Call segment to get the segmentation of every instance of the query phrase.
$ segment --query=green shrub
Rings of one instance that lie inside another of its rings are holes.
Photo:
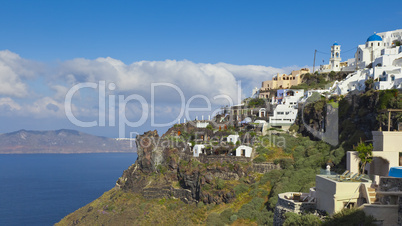
[[[269,211],[267,208],[263,208],[260,213],[256,221],[257,221],[258,225],[273,225],[273,220],[274,216],[273,212]]]
[[[219,214],[217,213],[211,213],[208,217],[206,221],[207,226],[208,225],[217,226],[224,226],[225,224],[221,219]]]
[[[173,210],[175,210],[178,206],[178,204],[176,203],[171,203],[168,205],[168,209]]]
[[[252,197],[257,197],[266,198],[264,197],[268,196],[268,191],[264,189],[260,189],[256,188],[258,189],[254,189],[250,191],[249,195]]]
[[[223,189],[225,185],[225,181],[224,180],[220,178],[216,178],[216,182],[215,180],[216,185],[216,189],[221,190]]]
[[[293,169],[293,165],[294,163],[293,159],[287,158],[282,158],[273,162],[276,164],[280,164],[281,168],[284,169]]]
[[[259,216],[260,218],[260,211],[264,206],[264,199],[258,197],[254,197],[249,203],[243,205],[238,212],[238,217],[245,219],[256,220]]]
[[[260,155],[256,157],[253,161],[255,163],[259,163],[266,162],[266,158],[264,156]]]
[[[229,209],[225,209],[220,215],[220,218],[222,222],[226,224],[230,224],[231,221],[230,218],[233,214],[233,211],[230,207]]]
[[[259,183],[262,185],[266,184],[269,181],[274,184],[275,183],[282,177],[283,173],[283,171],[281,170],[272,170],[272,171],[265,173],[261,178]]]
[[[326,220],[323,225],[328,226],[350,225],[374,225],[375,218],[370,215],[367,216],[363,210],[361,209],[355,208],[351,208],[353,209],[342,209],[340,212],[336,213],[331,217],[327,219]]]
[[[244,184],[238,184],[240,185],[236,185],[234,188],[235,194],[238,195],[247,191],[248,191],[249,187],[248,185]]]
[[[197,203],[197,207],[200,208],[202,208],[206,205],[201,201]]]
[[[312,214],[302,215],[297,214],[292,212],[289,212],[285,213],[285,220],[283,224],[283,226],[308,226],[312,225],[312,226],[316,225],[320,225],[323,223],[322,222],[319,217],[316,216]]]
[[[230,218],[230,222],[233,222],[237,220],[238,216],[234,214],[234,216],[233,214]]]
[[[265,100],[263,99],[257,98],[253,98],[255,99],[251,99],[248,104],[249,107],[254,108],[252,107],[257,107],[257,106],[261,107],[265,105]]]

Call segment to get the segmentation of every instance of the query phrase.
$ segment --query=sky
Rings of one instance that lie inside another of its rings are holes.
[[[355,48],[375,32],[402,29],[402,8],[399,1],[240,1],[165,1],[46,1],[5,1],[0,2],[0,134],[21,129],[38,130],[50,130],[67,128],[109,137],[125,136],[153,129],[163,132],[173,123],[186,117],[182,110],[196,107],[205,109],[188,114],[190,119],[206,117],[221,106],[235,104],[242,98],[250,96],[252,88],[261,86],[262,81],[271,79],[275,73],[287,73],[303,67],[313,67],[314,50],[318,50],[316,64],[328,63],[330,47],[335,41],[341,45],[341,58],[345,60],[354,56]]]

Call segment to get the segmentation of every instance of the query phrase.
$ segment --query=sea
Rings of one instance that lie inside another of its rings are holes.
[[[0,226],[25,225],[52,225],[57,222],[70,213],[84,206],[99,197],[105,192],[113,188],[117,180],[122,174],[124,170],[134,163],[137,158],[137,153],[98,153],[94,154],[20,154],[0,155]]]

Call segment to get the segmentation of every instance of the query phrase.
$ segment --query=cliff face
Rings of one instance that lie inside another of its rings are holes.
[[[380,129],[387,130],[388,119],[386,114],[381,111],[389,108],[402,109],[402,95],[400,91],[396,90],[390,90],[378,91],[370,90],[364,93],[351,93],[344,97],[321,98],[311,103],[305,105],[303,111],[299,111],[296,124],[293,128],[298,132],[313,139],[317,139],[307,130],[305,124],[317,131],[322,131],[326,130],[324,122],[328,114],[333,108],[327,106],[332,106],[338,109],[338,128],[339,142],[345,149],[351,149],[361,140],[368,140],[372,139],[371,131],[375,131]],[[402,113],[393,113],[391,116],[391,130],[398,130],[398,122],[401,122]]]

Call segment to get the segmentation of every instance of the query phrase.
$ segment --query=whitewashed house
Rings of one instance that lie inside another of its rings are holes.
[[[239,141],[239,135],[230,135],[227,137],[227,141],[228,143],[231,142],[234,144],[236,144],[237,141]]]
[[[196,127],[199,128],[206,128],[209,124],[209,122],[207,121],[197,121],[196,123]]]
[[[369,79],[375,79],[374,89],[382,90],[402,87],[402,46],[396,46],[396,42],[402,42],[402,29],[370,35],[366,41],[366,43],[358,46],[354,59],[355,63],[352,65],[349,63],[341,64],[341,69],[349,67],[346,71],[355,71],[347,76],[342,82],[336,82],[332,88],[332,93],[334,94],[343,95],[355,90],[360,91],[365,91],[365,81]],[[353,59],[347,60],[352,63]]]
[[[245,145],[241,145],[237,148],[236,149],[236,156],[238,156],[251,157],[252,149],[253,148]]]
[[[260,108],[259,111],[258,115],[261,119],[262,118],[266,117],[266,109],[264,108]]]
[[[269,122],[271,125],[272,126],[277,126],[285,124],[286,125],[290,125],[294,123],[296,119],[298,111],[298,110],[291,105],[287,104],[280,104],[282,105],[277,105],[272,116],[269,118]]]
[[[196,144],[198,145],[194,145],[193,150],[193,157],[199,157],[200,154],[205,154],[205,145]]]

